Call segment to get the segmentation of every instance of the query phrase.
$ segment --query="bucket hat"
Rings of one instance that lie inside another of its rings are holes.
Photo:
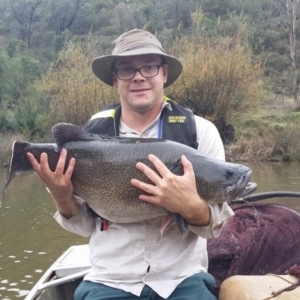
[[[112,55],[106,55],[95,58],[92,62],[92,69],[95,75],[102,81],[107,84],[111,86],[113,85],[113,64],[116,59],[123,57],[148,54],[157,54],[162,56],[166,64],[168,64],[168,76],[167,81],[164,86],[165,88],[174,83],[181,73],[182,69],[182,65],[180,61],[173,56],[166,54],[161,44],[154,35],[149,32],[137,29],[134,29],[124,33],[115,40],[112,45],[113,46]]]

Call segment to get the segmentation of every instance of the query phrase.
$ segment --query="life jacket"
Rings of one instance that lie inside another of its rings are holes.
[[[159,136],[163,139],[175,141],[189,146],[196,149],[198,148],[196,124],[193,112],[189,109],[183,107],[167,97],[164,97],[164,101],[170,103],[172,110],[165,107],[162,112],[160,118]],[[98,113],[92,116],[92,117],[85,126],[85,130],[91,133],[106,136],[119,136],[119,128],[121,113],[121,104],[111,104],[106,106]],[[101,223],[100,228],[101,231],[108,229],[108,221],[101,217],[88,206],[86,206],[87,212],[92,216],[100,219]]]
[[[183,107],[167,97],[164,97],[164,101],[170,103],[172,110],[165,107],[162,112],[160,118],[161,118],[160,122],[159,135],[162,139],[170,140],[184,144],[196,149],[198,149],[196,124],[193,112],[189,109]],[[105,136],[119,136],[119,126],[121,114],[121,104],[111,104],[104,107],[102,111],[92,116],[86,125],[85,128],[88,132]]]

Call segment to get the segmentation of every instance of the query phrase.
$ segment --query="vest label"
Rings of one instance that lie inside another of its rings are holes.
[[[186,123],[186,116],[168,116],[167,124],[168,123]]]

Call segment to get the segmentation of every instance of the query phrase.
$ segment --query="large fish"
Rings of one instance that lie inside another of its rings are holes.
[[[205,157],[196,150],[185,145],[170,141],[159,139],[154,139],[107,137],[103,137],[86,132],[83,128],[72,124],[60,123],[51,128],[54,144],[38,144],[19,141],[15,141],[13,145],[13,152],[6,182],[2,197],[3,199],[7,188],[13,177],[19,173],[33,170],[27,158],[26,153],[31,152],[39,162],[41,152],[47,153],[51,170],[55,170],[61,148],[66,148],[68,152],[67,161],[72,157],[76,158],[76,163],[72,178],[75,194],[84,199],[87,203],[98,215],[112,222],[129,223],[160,217],[169,213],[162,207],[139,200],[139,195],[146,193],[130,185],[130,179],[135,178],[145,182],[151,183],[142,172],[136,168],[136,162],[142,162],[154,169],[152,165],[147,158],[149,154],[155,154],[175,175],[183,175],[183,169],[179,159],[184,154],[192,164],[195,172],[197,190],[202,199],[210,203],[216,203],[236,199],[250,193],[256,188],[255,184],[248,183],[252,173],[248,167]],[[185,224],[181,216],[174,214],[175,218],[181,230],[184,231]]]

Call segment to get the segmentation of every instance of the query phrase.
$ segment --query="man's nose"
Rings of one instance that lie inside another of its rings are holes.
[[[135,81],[143,81],[146,79],[141,75],[140,71],[136,71],[134,76],[132,80]]]

